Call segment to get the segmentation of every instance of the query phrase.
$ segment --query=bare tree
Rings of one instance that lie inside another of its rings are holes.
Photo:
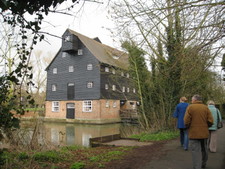
[[[115,2],[112,8],[112,16],[116,21],[117,27],[117,32],[124,39],[132,39],[138,46],[144,49],[149,58],[152,77],[151,94],[151,101],[152,107],[148,114],[150,118],[156,116],[157,119],[163,119],[161,124],[169,125],[170,116],[176,103],[181,95],[185,95],[189,96],[197,92],[204,92],[205,96],[209,95],[203,90],[212,89],[207,85],[210,75],[209,68],[217,57],[221,56],[224,45],[222,41],[224,38],[224,2],[220,0],[208,1],[210,0],[194,0],[188,1],[184,0],[174,1],[173,0],[147,1],[136,0],[132,1],[124,0]],[[209,93],[212,97],[212,92]]]

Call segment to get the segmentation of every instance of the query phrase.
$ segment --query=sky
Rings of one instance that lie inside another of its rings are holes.
[[[45,19],[42,25],[42,31],[50,33],[61,37],[66,30],[68,28],[91,38],[99,37],[102,43],[114,47],[115,45],[115,41],[113,41],[112,35],[108,29],[113,28],[113,21],[107,18],[108,16],[107,12],[108,8],[108,4],[106,3],[102,4],[93,2],[85,2],[85,4],[80,4],[76,5],[72,10],[74,16],[70,16],[61,14],[49,14]],[[33,49],[36,50],[43,50],[46,52],[52,52],[53,54],[57,53],[61,46],[61,39],[54,37],[46,35],[45,38],[47,40],[40,43]],[[71,4],[66,2],[61,5],[60,8],[63,9]]]

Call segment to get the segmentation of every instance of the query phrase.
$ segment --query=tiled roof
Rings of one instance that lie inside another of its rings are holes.
[[[127,69],[129,64],[128,57],[127,53],[123,52],[109,46],[103,44],[95,40],[78,33],[72,30],[68,29],[69,32],[74,35],[78,37],[80,40],[90,51],[100,62],[124,69]]]

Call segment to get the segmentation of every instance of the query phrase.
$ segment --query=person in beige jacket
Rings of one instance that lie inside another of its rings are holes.
[[[193,169],[198,169],[205,168],[208,159],[207,140],[209,136],[209,132],[208,127],[210,127],[213,123],[213,118],[211,113],[209,109],[206,105],[202,103],[202,99],[200,95],[194,95],[192,98],[192,104],[188,106],[184,117],[184,121],[185,125],[188,129],[188,134],[190,146],[192,153]]]

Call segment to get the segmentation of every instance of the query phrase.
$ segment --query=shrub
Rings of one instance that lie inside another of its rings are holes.
[[[18,159],[20,160],[24,160],[29,159],[29,155],[25,152],[22,152],[18,154]]]
[[[35,153],[33,157],[35,159],[33,160],[44,162],[44,161],[55,162],[59,162],[57,161],[61,160],[59,153],[58,153],[55,151],[48,151],[46,152],[41,152]]]
[[[82,162],[76,162],[75,164],[74,162],[70,168],[71,169],[83,169],[85,166],[86,165]]]

